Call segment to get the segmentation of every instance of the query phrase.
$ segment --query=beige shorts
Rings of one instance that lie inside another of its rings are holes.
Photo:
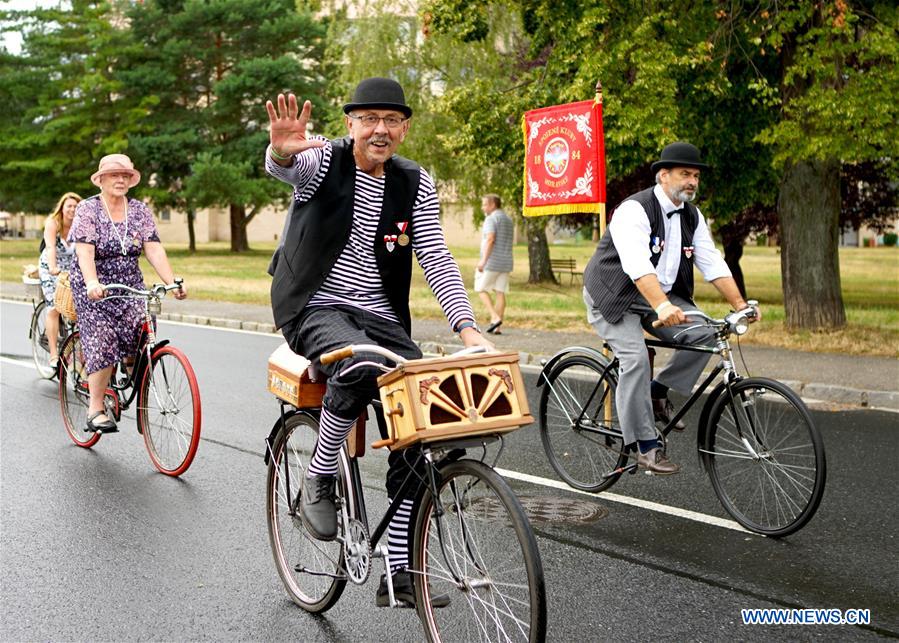
[[[509,293],[509,272],[486,271],[475,271],[475,277],[474,288],[475,292],[495,291],[505,293]]]

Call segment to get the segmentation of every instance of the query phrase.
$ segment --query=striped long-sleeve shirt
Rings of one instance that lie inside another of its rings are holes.
[[[323,284],[311,298],[306,306],[332,306],[338,304],[353,306],[399,323],[399,319],[389,303],[375,258],[374,245],[385,189],[385,178],[372,176],[356,168],[353,221],[349,238],[340,256]],[[439,218],[439,203],[433,181],[427,172],[421,168],[419,187],[412,211],[412,248],[428,282],[453,330],[461,320],[475,319],[459,269],[446,244]],[[313,137],[326,143],[322,148],[312,148],[294,156],[292,167],[284,167],[274,163],[267,150],[265,168],[269,174],[293,186],[295,199],[301,203],[310,200],[324,179],[331,161],[332,149],[330,141],[322,137]]]

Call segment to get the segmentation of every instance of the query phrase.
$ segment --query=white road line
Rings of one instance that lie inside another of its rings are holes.
[[[699,522],[705,524],[729,529],[748,534],[758,535],[745,529],[734,521],[649,501],[607,492],[597,494],[574,489],[562,482],[505,469],[495,468],[504,477],[542,486],[619,503]]]
[[[37,370],[36,365],[31,361],[19,360],[3,356],[0,356],[0,362],[29,368],[33,370]]]

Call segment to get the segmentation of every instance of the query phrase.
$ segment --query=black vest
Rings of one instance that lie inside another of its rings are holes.
[[[332,154],[329,168],[320,185],[310,200],[301,204],[295,201],[291,206],[281,244],[273,257],[268,272],[273,275],[271,298],[275,324],[280,329],[300,315],[312,296],[322,285],[343,251],[351,232],[355,194],[355,167],[352,138],[331,140]],[[409,300],[412,266],[412,243],[402,246],[396,243],[392,252],[388,251],[383,236],[399,234],[398,222],[409,222],[405,234],[414,239],[412,214],[420,179],[420,167],[415,163],[397,155],[385,163],[385,191],[373,251],[387,298],[407,333],[411,332]]]
[[[604,319],[610,323],[619,323],[628,307],[641,295],[633,281],[623,270],[619,255],[607,228],[584,272],[584,286]],[[692,246],[693,236],[698,223],[698,212],[692,204],[684,202],[684,213],[680,215],[681,227],[681,237],[680,262],[677,276],[670,291],[692,302],[694,284],[693,279],[693,253],[687,255],[683,248]],[[661,253],[652,253],[653,239],[657,237],[663,242],[665,238],[664,217],[660,204],[654,194],[654,188],[649,188],[628,197],[624,202],[634,200],[642,206],[648,217],[651,230],[647,243],[650,248],[650,256],[653,267],[657,267]]]

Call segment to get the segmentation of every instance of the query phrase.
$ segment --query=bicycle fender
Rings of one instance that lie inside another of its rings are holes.
[[[539,388],[547,379],[548,375],[555,366],[561,359],[570,355],[581,355],[588,357],[597,361],[604,366],[608,363],[609,359],[599,350],[586,346],[570,346],[560,350],[549,359],[544,366],[538,378],[537,385]]]
[[[303,414],[315,421],[319,421],[316,417],[304,410],[292,409],[294,410],[287,411],[277,419],[265,441],[266,446],[264,454],[264,464],[268,466],[274,442],[278,432],[281,428],[283,422],[292,417],[299,414]]]
[[[726,388],[726,383],[722,380],[712,390],[703,406],[698,424],[697,439],[697,453],[701,463],[702,459],[700,449],[704,448],[705,444],[709,418],[713,407],[718,398]]]

